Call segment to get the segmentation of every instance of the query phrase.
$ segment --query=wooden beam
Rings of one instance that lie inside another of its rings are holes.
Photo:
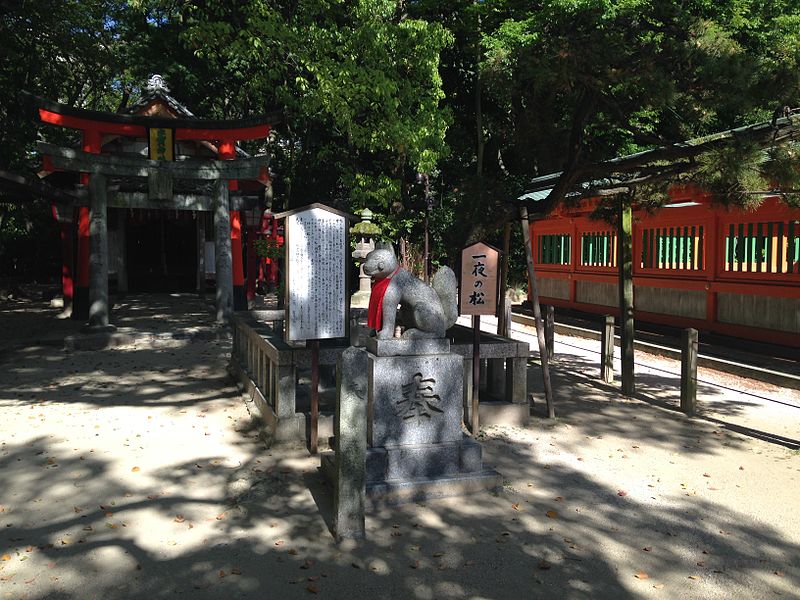
[[[54,168],[67,171],[73,171],[117,177],[146,177],[153,169],[168,172],[174,179],[198,179],[202,180],[231,179],[257,179],[263,168],[269,165],[270,157],[266,156],[224,161],[218,160],[192,160],[172,162],[151,160],[137,157],[88,153],[43,142],[37,142],[37,150],[43,155],[48,156]]]

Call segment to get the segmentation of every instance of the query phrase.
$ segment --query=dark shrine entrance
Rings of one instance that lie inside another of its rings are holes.
[[[195,213],[188,211],[131,210],[128,215],[125,234],[128,277],[128,288],[130,292],[191,292],[197,290],[198,247],[197,238],[197,225]]]

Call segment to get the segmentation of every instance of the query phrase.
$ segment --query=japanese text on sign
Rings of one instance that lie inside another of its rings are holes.
[[[497,309],[497,290],[499,251],[483,243],[478,243],[463,249],[461,259],[460,313],[467,315],[486,315],[495,314]]]
[[[347,223],[344,217],[319,208],[314,208],[286,216],[288,285],[287,292],[288,309],[287,338],[294,341],[344,337],[346,332],[346,241]]]

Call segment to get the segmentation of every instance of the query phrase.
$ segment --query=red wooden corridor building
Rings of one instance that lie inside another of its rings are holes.
[[[691,187],[675,187],[670,191],[670,203],[654,215],[634,208],[633,237],[633,274],[635,317],[645,321],[698,329],[749,339],[800,347],[800,209],[790,207],[776,196],[767,197],[758,209],[751,211],[715,207],[708,195]],[[576,208],[560,208],[550,215],[529,224],[541,303],[595,313],[618,315],[617,232],[612,225],[588,218],[597,203],[593,200],[582,200]]]

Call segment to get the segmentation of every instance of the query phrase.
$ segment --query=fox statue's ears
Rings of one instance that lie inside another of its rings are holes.
[[[394,249],[391,243],[385,242],[376,242],[375,249],[378,250],[386,250],[390,251],[394,256],[395,254]]]

